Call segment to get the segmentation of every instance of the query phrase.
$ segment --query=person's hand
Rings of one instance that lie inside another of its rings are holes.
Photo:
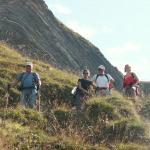
[[[83,89],[79,89],[85,94],[87,94],[87,90],[86,90],[82,88]]]
[[[135,83],[134,85],[133,83],[133,87],[139,87],[139,84]]]

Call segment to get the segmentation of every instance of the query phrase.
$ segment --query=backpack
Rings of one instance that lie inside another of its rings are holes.
[[[32,82],[33,86],[32,89],[33,87],[36,88],[38,90],[39,90],[39,86],[37,82],[37,74],[34,72],[32,73],[33,77],[32,81],[33,83]],[[23,86],[24,82],[28,75],[24,77],[24,80],[23,77],[25,73],[24,71],[21,75],[21,78],[20,76],[21,83],[18,88],[19,91],[21,91],[25,88]],[[31,88],[31,87],[30,86],[30,88]]]
[[[133,87],[133,88],[135,92],[136,96],[141,96],[141,88],[139,83],[134,86]],[[134,80],[135,78],[135,76],[133,72],[132,71],[131,75],[133,78]],[[133,82],[133,84],[134,84],[134,83]]]
[[[73,87],[72,91],[71,89],[71,94],[75,96],[77,91],[77,86],[76,86],[74,87]]]
[[[141,88],[139,83],[133,87],[135,87],[135,92],[137,96],[141,96]],[[135,77],[135,76],[133,72],[131,74],[134,79]]]
[[[135,92],[137,96],[141,96],[141,89],[140,85],[137,85],[135,91]]]

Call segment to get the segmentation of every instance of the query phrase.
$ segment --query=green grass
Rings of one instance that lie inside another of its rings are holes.
[[[77,140],[76,141],[72,139],[61,135],[57,136],[50,136],[46,133],[41,130],[38,130],[34,128],[26,127],[28,126],[23,126],[15,122],[8,121],[4,121],[6,122],[0,123],[0,128],[1,126],[2,130],[0,130],[0,141],[4,143],[3,147],[0,147],[2,150],[2,148],[9,149],[7,148],[15,149],[17,148],[21,150],[27,149],[25,150],[36,149],[41,149],[48,150],[46,149],[53,150],[57,149],[64,150],[80,150],[84,149],[93,150],[106,150],[108,149],[102,147],[102,146],[98,148],[98,146],[91,146],[87,144],[83,144],[81,141]]]
[[[132,144],[121,144],[116,147],[116,150],[149,150],[149,148],[143,145],[143,146],[138,144],[134,144],[130,143]]]
[[[106,115],[108,119],[112,119],[117,117],[117,114],[115,114],[114,109],[114,108],[111,104],[107,103],[105,99],[95,98],[94,98],[90,100],[86,103],[87,111],[87,113],[89,117],[89,119],[94,121],[95,122],[99,120],[97,119],[104,117],[104,115]]]

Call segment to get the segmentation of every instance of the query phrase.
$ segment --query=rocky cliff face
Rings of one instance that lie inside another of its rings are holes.
[[[101,64],[105,65],[107,69],[107,72],[111,74],[115,78],[117,87],[119,89],[123,86],[121,85],[122,79],[122,75],[110,64],[97,47],[96,47],[78,34],[72,31],[59,21],[57,20],[53,14],[48,8],[43,0],[0,0],[0,40],[5,41],[13,46],[18,49],[25,55],[34,57],[38,59],[42,59],[58,67],[68,69],[77,70],[81,70],[86,66],[90,69],[92,73],[97,73],[97,67]]]

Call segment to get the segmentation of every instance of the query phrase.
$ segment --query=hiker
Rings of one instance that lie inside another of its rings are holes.
[[[89,98],[87,97],[90,97],[91,93],[90,94],[90,89],[93,84],[92,81],[89,80],[90,72],[88,69],[84,69],[82,74],[83,78],[79,79],[77,84],[77,88],[74,96],[75,100],[74,98],[74,106],[75,106],[77,110],[81,110],[84,106],[83,106],[85,101]]]
[[[139,94],[139,80],[135,73],[131,72],[131,65],[130,67],[127,63],[124,68],[124,70],[126,73],[123,79],[123,91],[125,96],[130,97],[134,97]]]
[[[15,86],[20,82],[19,90],[21,91],[21,104],[28,108],[35,108],[36,106],[36,100],[39,88],[40,88],[41,84],[41,82],[38,74],[34,72],[32,72],[33,68],[33,64],[31,62],[27,62],[25,67],[26,71],[17,75],[17,77],[12,83],[8,84],[8,89],[10,89],[10,88]]]
[[[95,74],[92,79],[92,81],[94,81],[96,85],[96,92],[95,90],[96,96],[109,96],[110,94],[110,87],[109,89],[110,82],[114,82],[114,80],[111,76],[111,75],[105,73],[105,66],[101,65],[98,67],[98,74]]]

